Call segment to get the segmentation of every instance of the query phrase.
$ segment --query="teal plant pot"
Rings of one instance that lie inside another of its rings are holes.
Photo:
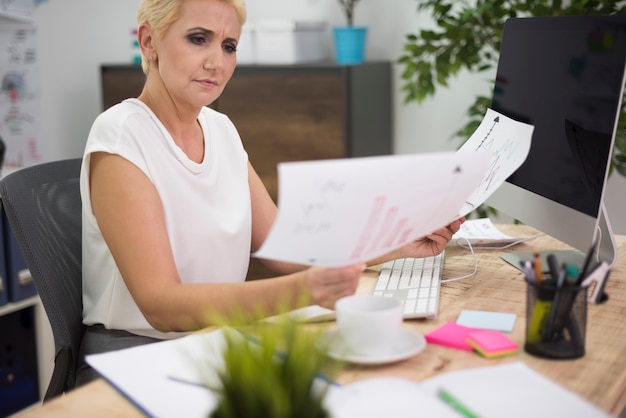
[[[334,27],[333,32],[336,58],[336,62],[340,65],[356,65],[364,62],[366,54],[367,28],[365,27]]]

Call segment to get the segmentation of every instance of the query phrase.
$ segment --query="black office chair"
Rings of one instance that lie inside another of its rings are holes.
[[[82,323],[82,228],[81,211],[82,207],[79,188],[79,178],[81,162],[79,158],[45,163],[21,169],[8,175],[0,181],[0,198],[10,226],[29,269],[51,325],[55,347],[55,363],[52,378],[44,397],[46,401],[74,388],[79,348],[86,328]]]

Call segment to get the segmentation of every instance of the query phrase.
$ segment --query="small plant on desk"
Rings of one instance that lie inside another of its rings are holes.
[[[224,369],[218,373],[223,387],[216,389],[219,403],[209,418],[326,418],[331,416],[323,405],[323,398],[326,392],[325,383],[319,387],[313,384],[322,382],[317,378],[322,369],[328,376],[332,367],[338,371],[339,364],[328,361],[327,352],[317,344],[319,332],[311,331],[308,327],[289,318],[275,322],[264,322],[240,329],[224,328],[226,343],[224,354]]]

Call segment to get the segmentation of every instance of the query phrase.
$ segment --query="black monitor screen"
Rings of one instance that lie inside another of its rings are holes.
[[[508,45],[500,54],[492,105],[493,109],[512,118],[535,126],[530,152],[525,162],[507,181],[593,217],[598,214],[617,118],[624,77],[624,65],[626,61],[626,16],[584,17],[556,18],[508,19],[502,42]]]

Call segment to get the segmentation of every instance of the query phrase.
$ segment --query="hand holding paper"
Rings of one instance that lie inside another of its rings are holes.
[[[489,154],[480,152],[472,160],[455,153],[386,156],[279,164],[279,215],[265,243],[255,255],[261,258],[275,259],[308,265],[335,267],[367,261],[400,247],[447,224],[456,217],[465,200],[481,181],[489,161]]]
[[[265,242],[254,256],[308,265],[336,267],[367,261],[383,255],[448,224],[460,216],[464,216],[485,200],[523,161],[528,152],[532,127],[511,120],[490,110],[480,127],[464,147],[457,152],[369,157],[279,164],[279,215]]]

